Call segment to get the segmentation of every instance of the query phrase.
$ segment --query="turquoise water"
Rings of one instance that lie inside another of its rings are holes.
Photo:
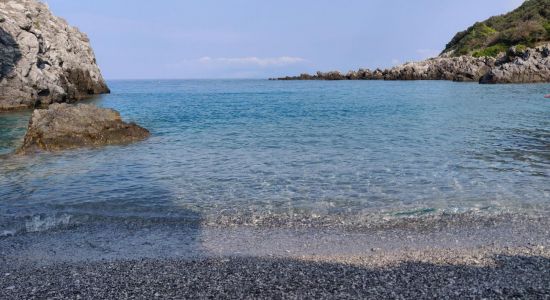
[[[0,234],[19,230],[36,231],[61,224],[84,223],[93,220],[153,219],[162,221],[178,221],[198,218],[215,222],[220,220],[253,223],[257,219],[319,218],[336,215],[343,219],[366,215],[403,216],[470,211],[546,211],[550,205],[550,101],[542,97],[548,92],[549,85],[485,85],[445,82],[383,82],[379,81],[311,82],[285,82],[254,80],[184,81],[109,81],[113,93],[87,102],[119,110],[126,120],[135,121],[152,131],[150,140],[132,145],[44,154],[26,158],[7,156],[0,158]],[[0,114],[0,154],[14,150],[22,139],[30,112],[13,114]]]

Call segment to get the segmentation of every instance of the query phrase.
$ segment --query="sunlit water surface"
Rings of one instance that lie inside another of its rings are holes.
[[[22,157],[5,156],[0,159],[0,235],[23,231],[39,231],[65,224],[131,219],[167,221],[239,219],[249,223],[267,216],[272,219],[334,216],[356,218],[361,215],[408,216],[469,211],[517,211],[521,212],[546,211],[550,206],[550,101],[542,97],[548,92],[549,85],[504,85],[492,86],[446,82],[284,82],[254,80],[198,81],[109,81],[113,93],[88,102],[118,110],[126,120],[134,121],[151,130],[153,136],[147,141],[131,145]],[[21,143],[31,112],[0,114],[0,153],[10,153]]]

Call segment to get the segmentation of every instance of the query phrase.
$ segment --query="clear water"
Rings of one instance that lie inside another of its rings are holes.
[[[136,122],[151,130],[153,136],[147,141],[127,146],[71,151],[27,157],[3,156],[0,160],[0,234],[17,230],[37,231],[61,224],[91,220],[130,219],[183,220],[198,218],[209,220],[269,217],[273,218],[336,215],[353,218],[363,214],[396,216],[444,212],[479,211],[546,211],[550,206],[550,101],[542,97],[548,92],[549,85],[504,85],[492,86],[446,82],[284,82],[253,80],[204,81],[114,81],[109,83],[113,93],[89,102],[119,110],[125,119]],[[0,114],[0,152],[9,153],[21,142],[30,113]]]

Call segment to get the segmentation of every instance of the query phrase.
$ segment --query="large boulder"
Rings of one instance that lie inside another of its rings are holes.
[[[133,123],[126,123],[122,121],[119,113],[113,110],[101,108],[91,105],[51,104],[48,109],[36,109],[31,118],[23,144],[17,152],[22,155],[38,151],[55,151],[85,147],[96,147],[100,146],[131,143],[145,139],[150,135],[149,131]]]
[[[101,74],[87,36],[76,28],[69,26],[66,21],[60,18],[53,16],[46,5],[36,0],[0,0],[0,111],[46,106],[52,103],[76,101],[97,94],[108,93],[109,90]]]

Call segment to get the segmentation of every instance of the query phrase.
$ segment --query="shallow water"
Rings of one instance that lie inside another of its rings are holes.
[[[113,93],[88,102],[119,110],[125,119],[136,122],[152,131],[150,140],[132,145],[73,151],[29,157],[0,157],[0,235],[21,231],[33,232],[70,224],[101,220],[153,220],[163,222],[194,222],[198,220],[253,223],[263,218],[276,219],[339,217],[339,221],[369,215],[404,216],[471,211],[498,212],[509,211],[530,213],[550,210],[550,102],[542,96],[548,92],[548,85],[504,85],[492,86],[446,82],[382,82],[378,81],[338,82],[285,82],[254,80],[191,80],[187,81],[113,81],[109,83]],[[21,141],[30,113],[0,114],[0,153],[12,152]]]

